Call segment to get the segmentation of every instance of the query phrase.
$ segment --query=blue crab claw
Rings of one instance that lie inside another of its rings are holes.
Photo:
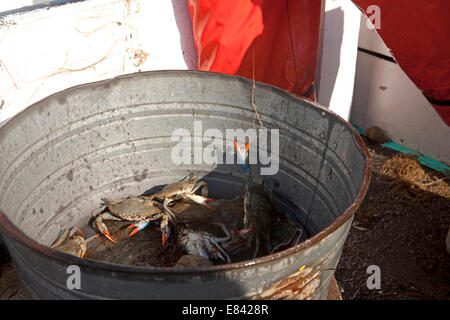
[[[249,175],[251,174],[250,168],[247,163],[249,146],[249,143],[246,144],[244,149],[243,149],[238,146],[236,141],[234,141],[234,146],[237,152],[237,157],[238,163],[239,163],[246,174]]]
[[[194,194],[186,194],[185,197],[188,198],[196,203],[197,203],[208,208],[208,209],[212,209],[211,208],[207,202],[209,201],[210,202],[215,201],[214,199]]]
[[[162,217],[161,221],[160,226],[158,229],[162,234],[162,245],[165,245],[167,241],[171,234],[171,228],[169,222],[169,217],[170,216],[166,215]]]
[[[167,241],[171,235],[172,230],[171,229],[169,225],[168,224],[158,229],[161,231],[162,235],[162,245],[164,245],[168,242]]]
[[[116,243],[116,242],[109,233],[109,232],[110,231],[106,230],[102,232],[111,242]]]
[[[167,228],[158,228],[159,231],[160,229],[162,236],[162,245],[165,245],[166,244],[168,239],[170,235],[169,234],[169,229]]]
[[[108,213],[104,213],[97,215],[97,216],[95,220],[95,224],[99,231],[108,239],[114,243],[116,243],[116,242],[112,237],[109,232],[106,226],[103,221],[105,220],[103,219],[108,219],[117,220],[117,218]]]
[[[132,232],[129,235],[129,237],[133,236],[133,235],[142,230],[146,227],[147,227],[150,222],[151,221],[143,221],[145,222],[141,222],[132,224],[125,229],[127,229],[134,228]]]

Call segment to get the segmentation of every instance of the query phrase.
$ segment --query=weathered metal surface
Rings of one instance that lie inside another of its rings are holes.
[[[204,176],[211,171],[211,164],[176,165],[171,160],[171,150],[178,143],[170,140],[174,130],[184,128],[193,133],[194,121],[202,121],[202,133],[209,128],[225,129],[252,128],[254,115],[251,104],[252,82],[243,78],[219,74],[188,71],[160,71],[127,75],[105,81],[75,87],[53,95],[31,106],[4,124],[0,130],[0,227],[18,273],[31,295],[37,298],[61,298],[128,299],[132,298],[175,299],[186,298],[211,299],[256,298],[277,282],[284,289],[287,279],[309,279],[308,275],[317,274],[304,289],[295,289],[299,298],[326,299],[329,283],[337,263],[355,211],[361,203],[369,184],[370,160],[361,138],[349,124],[319,105],[293,96],[286,92],[268,85],[257,83],[255,93],[256,107],[266,128],[278,128],[280,132],[279,170],[275,177],[280,183],[279,197],[274,199],[286,213],[305,227],[311,238],[291,248],[252,260],[224,265],[191,269],[147,268],[118,265],[87,259],[83,260],[48,247],[60,230],[74,225],[85,226],[93,209],[97,208],[101,197],[121,198],[125,196],[140,194],[151,187],[179,180],[192,170]],[[243,191],[244,175],[239,165],[218,165],[206,178],[212,197],[234,198]],[[77,264],[81,271],[81,290],[67,290],[67,266]],[[303,266],[312,270],[309,274],[295,273]]]
[[[314,297],[315,292],[320,284],[320,271],[318,268],[310,267],[303,267],[294,273],[272,285],[255,298],[258,299],[281,299],[308,300]]]

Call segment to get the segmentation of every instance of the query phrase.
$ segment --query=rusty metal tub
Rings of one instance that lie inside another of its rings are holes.
[[[118,197],[139,194],[150,187],[174,181],[192,170],[202,175],[210,172],[211,164],[176,165],[171,159],[171,151],[178,142],[171,139],[175,130],[184,128],[196,136],[211,128],[222,130],[241,128],[245,130],[257,124],[251,103],[252,82],[243,78],[221,74],[189,71],[159,71],[133,74],[71,88],[53,95],[31,106],[8,121],[0,129],[0,229],[16,269],[27,291],[32,298],[155,299],[184,299],[282,298],[287,297],[324,299],[337,264],[354,215],[366,192],[369,182],[370,162],[368,153],[361,138],[350,124],[321,106],[266,84],[257,83],[255,91],[256,106],[265,128],[279,129],[279,169],[275,176],[280,182],[279,194],[285,199],[285,210],[304,225],[311,237],[303,243],[278,253],[247,261],[198,269],[145,268],[113,264],[70,256],[48,247],[61,228],[86,224],[102,196]],[[231,197],[242,191],[244,176],[238,165],[219,165],[206,177],[213,196]],[[78,265],[81,272],[81,289],[67,289],[68,265]],[[194,121],[201,121],[202,129],[194,133]]]

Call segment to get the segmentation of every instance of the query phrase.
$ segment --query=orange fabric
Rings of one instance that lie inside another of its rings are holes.
[[[299,0],[236,0],[232,1],[224,0],[188,0],[188,6],[193,24],[194,40],[197,48],[199,70],[212,71],[240,75],[252,79],[254,66],[255,80],[271,84],[300,95],[304,95],[313,85],[317,61],[321,11],[321,1]],[[315,98],[313,93],[310,97]]]
[[[188,0],[188,6],[193,24],[194,39],[199,57],[198,65],[200,70],[234,74],[239,67],[242,59],[248,48],[255,38],[263,32],[263,25],[262,12],[260,7],[249,0],[230,1],[226,0]]]
[[[445,0],[352,0],[365,14],[369,5],[377,5],[380,9],[380,28],[378,32],[402,69],[419,88],[429,100],[446,123],[450,125],[450,30],[450,0]]]

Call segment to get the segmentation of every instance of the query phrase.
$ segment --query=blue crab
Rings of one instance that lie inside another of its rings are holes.
[[[93,216],[95,219],[95,225],[100,232],[107,237],[110,241],[115,242],[103,221],[125,221],[134,222],[127,228],[134,228],[134,229],[129,236],[133,235],[137,232],[143,229],[152,221],[161,219],[161,223],[164,227],[168,222],[168,218],[166,213],[154,203],[154,201],[145,197],[136,197],[132,198],[117,200],[106,198],[101,198],[104,204],[93,212]],[[163,243],[165,243],[166,235],[163,230]]]
[[[103,221],[107,220],[120,221],[129,221],[134,223],[127,228],[134,228],[129,236],[133,235],[137,232],[144,229],[151,221],[160,220],[160,229],[162,233],[162,243],[166,244],[170,231],[169,221],[176,221],[175,213],[168,207],[176,200],[188,199],[208,208],[210,208],[207,202],[214,200],[206,197],[208,192],[206,182],[196,180],[191,172],[186,178],[178,182],[169,184],[160,191],[150,196],[141,196],[132,198],[117,200],[102,198],[104,204],[93,212],[96,226],[101,233],[107,237],[110,241],[115,242]],[[162,200],[162,209],[157,199]],[[194,194],[201,189],[201,195]]]
[[[63,252],[77,256],[81,258],[84,258],[87,250],[87,246],[88,242],[96,236],[89,237],[91,238],[85,239],[84,233],[76,225],[70,229],[65,229],[60,232],[57,239],[49,246]]]
[[[222,248],[221,244],[230,241],[231,237],[230,233],[224,225],[220,223],[217,223],[222,229],[225,234],[225,237],[218,237],[209,232],[192,228],[187,225],[183,226],[178,226],[177,231],[178,242],[183,249],[190,255],[199,255],[208,259],[217,259],[219,258],[231,264],[231,260],[227,252]]]
[[[207,197],[208,193],[207,183],[203,181],[197,181],[194,175],[194,173],[190,173],[188,176],[181,180],[181,181],[169,184],[160,191],[148,197],[150,200],[157,199],[163,199],[163,206],[165,211],[169,214],[172,219],[176,216],[168,206],[174,201],[184,199],[189,199],[196,203],[200,204],[208,208],[210,208],[208,201],[215,201],[212,199]],[[194,194],[199,190],[201,191],[201,195]]]
[[[263,180],[262,184],[258,184],[254,183],[250,167],[247,165],[249,144],[244,148],[239,148],[236,142],[234,144],[238,154],[238,159],[241,159],[241,165],[247,177],[245,188],[244,205],[244,228],[238,232],[239,237],[235,238],[234,243],[230,243],[230,250],[242,249],[242,239],[246,242],[249,248],[255,241],[255,249],[253,253],[253,258],[256,258],[260,250],[262,240],[267,252],[272,253],[271,236],[271,228],[275,223],[278,216],[275,208],[272,203],[272,194],[279,185],[278,181],[271,178]]]

